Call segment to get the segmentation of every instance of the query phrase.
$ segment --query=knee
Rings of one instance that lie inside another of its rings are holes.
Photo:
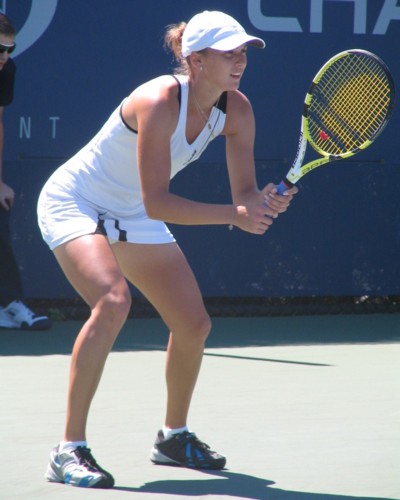
[[[197,339],[200,343],[204,344],[208,337],[211,330],[212,323],[211,322],[211,318],[205,313],[200,317],[198,317],[196,322],[192,325],[191,337]]]
[[[125,322],[129,314],[132,300],[130,291],[127,283],[124,281],[112,287],[103,295],[96,307],[97,313],[102,319],[102,321],[113,324],[121,324]]]

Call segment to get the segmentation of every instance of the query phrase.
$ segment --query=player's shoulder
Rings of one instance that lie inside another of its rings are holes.
[[[232,91],[228,91],[227,94],[228,101],[231,106],[232,106],[236,109],[242,109],[251,108],[251,104],[250,101],[244,93],[239,90],[234,90]]]
[[[158,102],[162,102],[166,103],[172,99],[175,99],[179,91],[179,82],[171,75],[161,75],[142,84],[134,90],[132,94],[137,98],[148,100],[154,103]]]
[[[176,125],[176,117],[179,111],[179,103],[178,99],[179,89],[179,83],[170,75],[163,75],[148,81],[136,88],[124,102],[122,111],[124,119],[134,130],[138,129],[140,123],[151,123],[153,128],[161,128],[168,130]]]
[[[245,94],[238,90],[232,91],[227,91],[227,103],[226,107],[227,111],[227,116],[232,118],[237,117],[243,119],[247,117],[252,117],[253,113],[252,106],[250,101]]]
[[[224,135],[234,135],[253,129],[254,117],[253,110],[250,102],[244,93],[238,90],[228,91],[227,94],[226,119],[224,130]]]
[[[227,112],[227,116],[233,118],[237,117],[242,120],[247,117],[251,118],[253,114],[252,106],[250,101],[245,94],[238,90],[232,91],[227,91],[227,107],[226,105]]]

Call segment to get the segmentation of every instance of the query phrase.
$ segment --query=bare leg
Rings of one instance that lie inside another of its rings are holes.
[[[105,237],[100,235],[90,235],[73,240],[55,249],[54,253],[66,276],[77,291],[90,307],[91,315],[82,328],[76,340],[71,357],[66,424],[64,439],[68,441],[86,440],[85,432],[89,408],[102,374],[106,359],[118,334],[126,319],[130,309],[131,299],[130,292],[125,279],[122,274],[112,251]]]
[[[186,425],[190,402],[200,369],[204,347],[204,343],[210,330],[210,319],[204,307],[203,301],[195,278],[184,256],[176,243],[161,245],[144,245],[122,244],[116,243],[114,250],[121,267],[126,277],[145,295],[158,311],[171,332],[167,351],[166,376],[168,397],[165,423],[166,427],[177,428]]]

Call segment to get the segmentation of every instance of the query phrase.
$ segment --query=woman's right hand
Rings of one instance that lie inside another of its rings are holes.
[[[263,235],[270,228],[273,223],[273,220],[278,216],[278,212],[263,204],[262,205],[252,206],[243,206],[241,205],[234,207],[234,215],[232,225],[237,227],[244,231],[254,234]]]

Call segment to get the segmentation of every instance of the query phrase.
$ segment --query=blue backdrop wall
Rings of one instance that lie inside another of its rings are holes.
[[[75,294],[59,270],[53,256],[41,239],[36,221],[36,200],[42,185],[55,168],[87,142],[120,101],[137,85],[150,78],[172,71],[172,57],[164,52],[162,42],[166,25],[189,18],[201,9],[223,10],[237,18],[247,30],[267,40],[267,50],[250,50],[248,67],[240,88],[252,100],[257,122],[256,156],[259,186],[272,181],[277,183],[286,172],[297,148],[302,103],[311,78],[327,58],[344,49],[363,48],[376,53],[389,65],[397,82],[400,78],[400,2],[396,0],[177,0],[171,2],[155,0],[0,0],[0,8],[12,18],[18,30],[15,58],[18,68],[14,103],[6,111],[5,179],[18,193],[13,215],[14,244],[22,272],[27,297],[69,298]],[[397,105],[389,126],[374,145],[354,159],[317,170],[299,184],[300,192],[288,213],[282,215],[264,237],[258,237],[224,227],[171,227],[196,273],[205,296],[400,295],[400,214],[398,196],[400,181],[398,148],[400,121]],[[189,167],[173,181],[173,190],[198,200],[226,202],[230,200],[224,156],[223,138],[216,140],[199,162]]]

